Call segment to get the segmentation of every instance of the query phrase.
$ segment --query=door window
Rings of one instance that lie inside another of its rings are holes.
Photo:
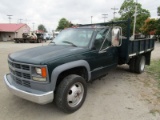
[[[109,41],[110,39],[109,38],[110,36],[107,36],[108,34],[107,34],[109,29],[106,28],[99,31],[96,36],[96,38],[95,38],[95,43],[94,43],[94,46],[95,46],[96,50],[100,50],[100,47],[101,49],[107,48],[109,46]],[[106,40],[104,41],[104,40]],[[103,46],[102,46],[103,45]],[[101,47],[102,47],[102,48]]]
[[[111,35],[111,29],[109,29],[105,37],[104,43],[101,45],[103,45],[101,49],[101,50],[105,49],[110,46],[111,46],[111,37],[112,33]]]

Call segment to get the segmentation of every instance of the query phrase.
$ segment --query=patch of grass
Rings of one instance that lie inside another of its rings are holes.
[[[159,115],[160,111],[156,109],[152,109],[151,111],[150,109],[150,113],[155,116],[157,112]]]
[[[158,81],[159,85],[159,89],[160,87],[160,60],[156,60],[158,61],[152,61],[150,66],[147,67],[147,72],[154,76]]]

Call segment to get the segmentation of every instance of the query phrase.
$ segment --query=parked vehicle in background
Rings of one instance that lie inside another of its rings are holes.
[[[51,34],[48,35],[50,36],[49,39],[52,40],[53,39],[53,35]]]
[[[28,33],[24,33],[22,34],[22,38],[14,38],[14,41],[17,43],[24,43],[35,42],[33,43],[39,42],[37,40],[37,36],[34,32],[30,32]]]
[[[44,41],[45,40],[49,40],[50,38],[49,34],[48,33],[44,33],[43,36]]]
[[[36,33],[37,37],[37,43],[40,43],[44,41],[47,42],[45,41],[47,40],[43,39],[43,35],[45,34],[41,33]]]
[[[28,32],[30,33],[24,33],[22,34],[22,38],[14,38],[15,43],[42,43],[40,42],[45,41],[46,42],[45,38],[44,40],[43,37],[43,33],[41,33],[35,32],[37,33],[33,32]]]
[[[53,38],[54,38],[61,32],[54,32],[53,34]]]
[[[40,41],[37,41],[37,37],[36,33],[32,32],[31,32],[27,35],[26,40],[28,40],[28,42],[31,42],[36,43]]]
[[[130,40],[130,20],[125,21],[113,22],[106,23],[92,24],[82,25],[76,28],[71,28],[63,30],[48,46],[43,46],[21,51],[15,53],[9,54],[8,59],[9,68],[10,72],[4,76],[5,83],[8,89],[14,94],[18,96],[27,100],[41,104],[51,103],[55,98],[55,102],[58,107],[65,112],[71,113],[74,112],[80,108],[84,102],[87,94],[87,82],[90,82],[98,78],[105,76],[108,72],[110,70],[117,67],[117,65],[128,64],[130,71],[138,74],[143,72],[145,68],[145,65],[150,65],[151,59],[151,53],[154,48],[155,39],[142,39]]]

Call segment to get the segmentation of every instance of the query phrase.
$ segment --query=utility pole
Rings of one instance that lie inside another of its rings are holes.
[[[11,23],[11,19],[13,18],[10,17],[14,15],[7,15],[9,20],[9,23]]]
[[[132,39],[134,40],[135,38],[135,32],[136,22],[137,10],[137,2],[138,4],[137,0],[136,1],[135,9],[134,20],[133,33]]]
[[[101,18],[104,18],[104,22],[105,24],[105,19],[106,19],[108,14],[101,14],[104,16]]]
[[[116,7],[110,9],[114,10],[113,11],[113,19],[115,19],[116,10],[118,10],[118,8],[114,8]]]
[[[93,16],[91,16],[91,23],[92,25],[92,20]]]
[[[20,22],[24,19],[19,19],[20,23],[22,23]]]

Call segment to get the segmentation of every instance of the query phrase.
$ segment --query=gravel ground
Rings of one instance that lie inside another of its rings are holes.
[[[7,58],[8,54],[20,50],[30,48],[38,46],[46,45],[49,43],[38,43],[34,44],[30,43],[25,43],[17,44],[10,42],[0,42],[0,61],[1,65],[0,76],[1,79],[0,84],[0,103],[1,101],[0,108],[0,119],[3,120],[45,120],[43,119],[50,120],[93,120],[160,120],[160,99],[159,101],[160,95],[160,90],[155,87],[157,84],[153,77],[145,72],[139,75],[138,74],[130,73],[127,65],[119,66],[115,70],[110,71],[108,75],[100,80],[97,80],[93,82],[88,84],[88,92],[86,100],[81,108],[76,112],[72,114],[66,114],[57,109],[55,105],[52,103],[45,105],[39,105],[25,100],[15,96],[10,93],[6,88],[4,84],[3,79],[4,74],[9,72],[7,62]],[[160,50],[160,43],[156,43],[155,48],[152,55],[152,59],[160,59],[160,54],[158,53]]]

